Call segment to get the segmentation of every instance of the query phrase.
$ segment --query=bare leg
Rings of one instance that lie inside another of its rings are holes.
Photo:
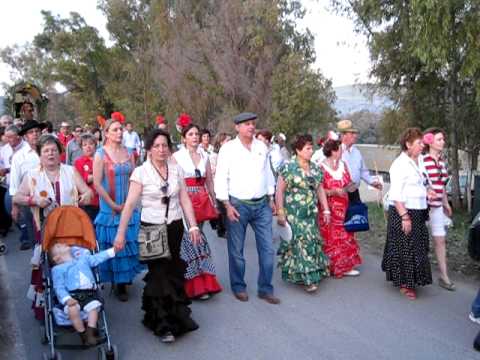
[[[76,331],[82,333],[85,331],[85,327],[80,315],[80,310],[79,306],[69,306],[68,309],[69,319],[71,320],[72,324]]]
[[[92,328],[96,328],[97,327],[98,315],[98,310],[96,309],[92,310],[88,313],[88,318],[87,323],[88,321],[88,326]]]
[[[444,236],[433,236],[435,251],[441,278],[447,283],[451,283],[447,273],[446,247],[446,241]]]

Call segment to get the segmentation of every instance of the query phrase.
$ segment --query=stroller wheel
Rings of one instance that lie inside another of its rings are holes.
[[[0,255],[3,255],[7,253],[7,247],[4,243],[0,242]]]
[[[99,347],[98,350],[98,360],[118,360],[119,358],[117,346],[112,344],[110,349],[109,351],[107,347]]]

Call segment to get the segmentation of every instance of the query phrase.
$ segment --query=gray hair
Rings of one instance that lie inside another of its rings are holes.
[[[12,132],[16,134],[17,135],[19,134],[20,130],[18,126],[14,125],[10,125],[6,127],[5,132]]]
[[[7,114],[5,114],[0,117],[0,123],[1,123],[6,120],[8,120],[9,123],[13,123],[13,117]]]

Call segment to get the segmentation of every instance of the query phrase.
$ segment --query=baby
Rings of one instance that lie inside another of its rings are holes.
[[[82,252],[78,252],[78,256],[73,256],[71,246],[58,243],[51,247],[49,254],[50,260],[55,264],[52,269],[52,277],[53,285],[57,298],[64,307],[65,314],[67,314],[75,329],[79,334],[84,344],[91,345],[96,345],[98,342],[96,335],[96,331],[98,316],[98,312],[102,305],[97,295],[95,278],[91,268],[115,256],[114,247],[91,256],[89,251]],[[87,327],[86,329],[81,317],[80,310],[83,310],[88,313]]]

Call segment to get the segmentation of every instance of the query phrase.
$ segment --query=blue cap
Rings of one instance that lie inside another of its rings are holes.
[[[248,112],[244,112],[234,117],[233,120],[235,124],[239,124],[246,121],[253,120],[257,119],[257,115],[254,113]]]

